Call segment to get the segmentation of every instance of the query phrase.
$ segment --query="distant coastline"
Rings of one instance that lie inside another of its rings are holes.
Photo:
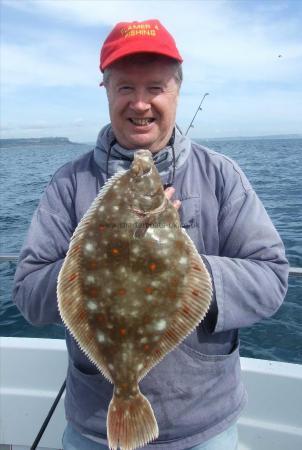
[[[77,143],[70,141],[69,138],[65,137],[43,137],[41,138],[16,138],[4,139],[0,139],[0,146],[12,146],[17,145],[15,146],[26,145],[57,145],[68,144],[72,145],[77,144]]]
[[[198,138],[195,139],[199,140],[206,140],[225,141],[235,141],[242,140],[242,141],[249,140],[272,140],[293,139],[302,139],[302,134],[286,134],[284,135],[277,135],[249,136],[245,136],[223,137],[214,137]]]
[[[41,137],[39,138],[12,138],[0,139],[0,147],[13,146],[22,146],[45,145],[81,145],[86,144],[93,145],[93,143],[83,142],[76,142],[72,141],[67,137]],[[253,136],[245,136],[223,137],[215,137],[193,138],[191,139],[198,142],[213,141],[239,141],[262,140],[271,140],[294,139],[302,139],[302,134],[289,134],[285,135],[275,135]]]

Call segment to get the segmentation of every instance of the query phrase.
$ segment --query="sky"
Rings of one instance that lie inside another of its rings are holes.
[[[1,138],[65,136],[76,142],[94,142],[100,129],[109,122],[108,106],[105,88],[98,86],[102,78],[99,68],[99,54],[103,41],[117,22],[158,18],[174,37],[183,59],[184,81],[181,90],[177,116],[177,123],[182,130],[186,130],[204,94],[208,93],[189,133],[192,138],[210,138],[302,133],[302,0],[165,0],[151,1],[62,0],[1,0],[1,45],[0,49],[1,115]]]

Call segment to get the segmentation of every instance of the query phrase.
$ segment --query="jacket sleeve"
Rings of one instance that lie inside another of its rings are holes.
[[[204,165],[209,168],[207,174],[208,184],[214,188],[217,205],[217,212],[215,228],[217,235],[216,253],[201,255],[212,276],[213,288],[213,298],[205,322],[206,329],[212,333],[227,331],[249,326],[273,315],[282,304],[287,290],[288,270],[288,264],[283,243],[263,205],[249,181],[237,163],[223,155],[211,151],[206,153],[212,161]]]
[[[205,259],[212,274],[214,293],[213,301],[209,313],[212,318],[208,323],[212,323],[211,332],[219,332],[249,326],[274,314],[281,304],[287,291],[288,265],[283,244],[262,203],[252,188],[247,188],[238,196],[231,195],[221,210],[219,218],[220,255],[205,255]],[[241,178],[245,176],[241,173]]]
[[[73,210],[70,192],[64,180],[57,182],[53,180],[48,186],[33,217],[25,242],[21,251],[15,275],[13,293],[13,301],[27,320],[34,325],[41,325],[57,323],[62,324],[57,305],[56,287],[57,283],[57,278],[69,245],[70,238],[75,227],[72,211]]]

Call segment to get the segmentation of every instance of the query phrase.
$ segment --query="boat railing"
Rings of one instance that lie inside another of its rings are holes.
[[[0,254],[0,262],[10,261],[13,262],[17,262],[19,257],[19,255],[14,253],[15,254],[2,254],[4,253]],[[292,277],[302,277],[302,267],[290,267],[289,272],[289,276]]]

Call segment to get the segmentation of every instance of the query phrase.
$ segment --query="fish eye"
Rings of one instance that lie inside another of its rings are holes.
[[[154,197],[161,194],[162,190],[160,185],[156,190],[150,193],[149,192],[149,196]]]
[[[157,196],[160,192],[160,189],[155,190],[157,191],[143,193],[142,195],[145,197],[153,197]]]

